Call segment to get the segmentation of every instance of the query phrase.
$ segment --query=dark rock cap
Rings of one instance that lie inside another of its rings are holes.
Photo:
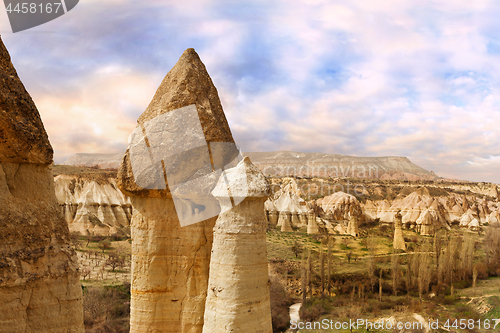
[[[48,164],[52,163],[53,157],[53,151],[38,111],[32,99],[19,78],[6,48],[0,38],[0,162],[11,163],[23,163]]]
[[[146,133],[146,126],[156,119],[165,118],[161,116],[173,111],[190,106],[195,106],[198,117],[207,147],[216,142],[235,143],[219,99],[217,91],[204,65],[195,50],[191,48],[185,51],[176,64],[164,78],[148,107],[138,119],[138,128],[142,128],[142,132]],[[130,196],[153,197],[171,197],[167,183],[167,189],[151,189],[142,187],[137,184],[132,168],[131,157],[131,148],[129,144],[118,172],[118,185],[122,192]],[[196,168],[192,166],[192,173],[186,160],[195,161],[197,150],[193,149],[183,162],[178,156],[173,168],[185,169],[177,181],[186,181],[194,176]],[[176,126],[174,131],[187,133],[191,129],[182,127],[182,121],[177,124],[169,123],[168,126]],[[235,152],[230,149],[224,152],[224,160],[230,160],[236,156]],[[173,146],[182,143],[174,140],[167,140],[161,144]],[[218,157],[210,154],[210,159],[213,163]],[[157,138],[163,135],[156,132]]]

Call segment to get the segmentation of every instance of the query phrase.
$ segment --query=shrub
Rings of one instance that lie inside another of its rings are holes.
[[[289,308],[292,303],[292,300],[281,283],[278,277],[274,276],[271,276],[270,281],[270,293],[271,311],[273,332],[284,332],[288,329],[290,321],[289,312]]]
[[[129,332],[129,327],[128,320],[130,313],[130,284],[126,283],[122,285],[110,287],[92,287],[84,288],[83,298],[84,304],[84,323],[86,332]]]
[[[303,304],[301,308],[299,313],[301,320],[311,322],[317,320],[322,315],[330,312],[331,308],[329,302],[329,298],[313,298],[312,300],[310,299],[306,300],[305,304]]]

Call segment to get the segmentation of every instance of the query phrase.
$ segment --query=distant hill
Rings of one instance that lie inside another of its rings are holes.
[[[62,163],[62,165],[74,166],[89,167],[98,167],[102,169],[118,169],[124,154],[123,153],[117,154],[103,154],[83,153],[79,153],[69,157],[67,160]]]
[[[243,155],[249,156],[253,163],[267,176],[300,176],[346,178],[359,178],[405,180],[435,180],[439,178],[435,173],[426,170],[411,162],[408,158],[396,156],[376,157],[359,157],[335,154],[277,151],[279,152],[253,152],[243,153]],[[102,169],[117,169],[124,154],[88,154],[80,153],[69,157],[62,165],[93,167],[97,166]]]
[[[376,157],[359,157],[335,154],[294,152],[284,151],[276,152],[252,152],[243,154],[249,156],[253,163],[258,166],[265,175],[272,176],[285,176],[287,175],[342,178],[348,177],[355,178],[388,179],[401,180],[435,180],[439,178],[435,173],[426,170],[411,162],[408,158],[396,156]]]

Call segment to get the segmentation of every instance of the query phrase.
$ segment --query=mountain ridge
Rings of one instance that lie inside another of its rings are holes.
[[[440,178],[436,174],[413,163],[405,156],[392,156],[362,157],[337,154],[296,152],[292,151],[274,151],[272,152],[247,152],[242,155],[249,156],[253,163],[267,176],[327,177],[338,178],[360,178],[398,180],[436,180]],[[69,157],[62,165],[97,167],[104,169],[117,169],[124,154],[105,154],[79,153]]]

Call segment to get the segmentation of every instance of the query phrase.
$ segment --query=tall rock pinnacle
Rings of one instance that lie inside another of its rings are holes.
[[[223,207],[215,225],[208,294],[206,303],[204,333],[244,333],[248,332],[257,333],[272,333],[268,278],[268,269],[266,247],[266,232],[267,224],[265,220],[264,203],[268,197],[269,187],[264,176],[257,167],[252,164],[249,158],[245,157],[236,167],[227,170],[219,180],[213,192]],[[231,201],[236,200],[241,202],[232,208]]]
[[[53,332],[57,333],[76,332],[84,333],[82,299],[82,291],[79,278],[77,257],[70,244],[68,225],[63,218],[55,195],[52,171],[50,164],[52,160],[52,149],[35,104],[21,82],[11,62],[7,50],[0,39],[0,333],[35,332]]]
[[[215,87],[199,57],[193,49],[187,49],[164,79],[146,110],[138,119],[138,125],[130,137],[129,144],[118,173],[118,185],[122,192],[130,196],[134,211],[131,223],[132,245],[131,332],[150,332],[201,333],[202,329],[214,224],[220,209],[218,203],[210,194],[222,171],[238,154]]]

